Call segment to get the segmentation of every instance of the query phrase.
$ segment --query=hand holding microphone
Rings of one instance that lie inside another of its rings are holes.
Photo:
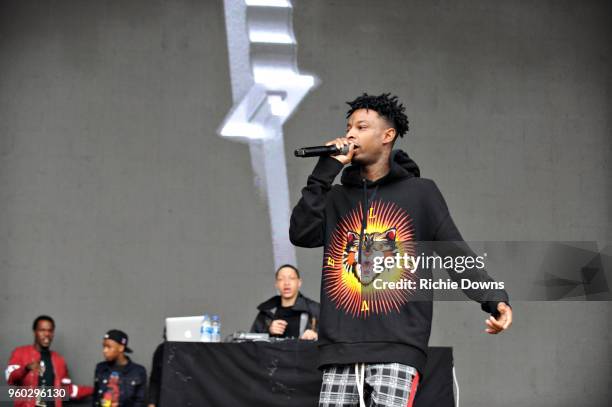
[[[347,137],[337,138],[325,144],[328,146],[335,145],[340,152],[339,154],[332,156],[339,161],[344,165],[346,165],[350,163],[352,159],[354,154],[354,150],[356,146],[354,143],[349,141]],[[348,146],[348,151],[346,150]]]
[[[296,149],[294,153],[296,157],[308,157],[331,156],[339,161],[344,165],[350,163],[354,153],[354,148],[359,147],[345,137],[343,138],[338,138],[329,142],[324,146],[308,147]]]

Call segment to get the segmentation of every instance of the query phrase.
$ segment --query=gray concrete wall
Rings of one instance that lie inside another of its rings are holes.
[[[231,105],[222,1],[45,2],[5,1],[0,6],[0,268],[3,282],[0,286],[0,360],[5,363],[13,346],[31,342],[30,320],[42,312],[55,316],[58,324],[54,348],[65,354],[76,381],[89,383],[100,354],[100,337],[108,328],[126,329],[135,350],[134,358],[148,366],[165,317],[219,311],[226,333],[249,327],[257,304],[274,293],[267,213],[254,188],[247,146],[219,139],[214,131]],[[300,67],[323,80],[285,127],[290,193],[294,203],[314,161],[291,158],[294,147],[317,144],[343,134],[345,102],[362,92],[396,92],[407,106],[412,130],[399,144],[421,165],[423,175],[437,181],[466,240],[612,240],[610,161],[612,157],[611,106],[611,8],[609,2],[481,1],[462,2],[424,1],[301,1],[295,3],[294,24],[298,40]],[[601,406],[610,401],[610,303],[513,303],[517,319],[511,331],[494,338],[481,333],[485,316],[474,303],[436,303],[431,345],[454,346],[462,406]],[[298,249],[298,262],[305,276],[304,293],[318,299],[321,250]]]

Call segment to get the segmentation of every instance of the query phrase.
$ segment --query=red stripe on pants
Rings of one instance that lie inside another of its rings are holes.
[[[410,394],[408,402],[407,407],[413,407],[413,404],[418,385],[419,379],[419,373],[417,372],[413,378],[412,385],[411,384]]]

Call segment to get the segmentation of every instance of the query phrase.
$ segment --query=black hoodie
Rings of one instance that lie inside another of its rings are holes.
[[[415,367],[422,373],[427,357],[426,352],[431,328],[432,310],[431,292],[425,292],[427,300],[412,298],[409,290],[375,289],[375,280],[381,276],[368,272],[372,264],[363,267],[362,263],[367,261],[370,252],[393,254],[393,250],[407,242],[449,242],[434,248],[439,256],[475,255],[463,240],[450,215],[444,198],[432,180],[421,178],[418,166],[403,150],[393,150],[390,157],[390,171],[383,177],[373,182],[362,177],[360,165],[352,165],[344,170],[341,179],[342,185],[331,185],[343,166],[339,161],[330,157],[320,158],[302,191],[302,197],[292,212],[290,227],[290,239],[294,245],[304,247],[324,247],[319,334],[320,365],[363,363],[401,363]],[[498,301],[509,301],[504,290],[481,290],[477,292],[465,291],[469,297],[480,302],[483,310],[495,315]],[[493,281],[483,269],[472,268],[460,275],[478,281]],[[431,269],[418,269],[422,279],[431,276]],[[391,280],[399,281],[406,274],[396,275]],[[457,273],[449,271],[454,280],[458,278]]]

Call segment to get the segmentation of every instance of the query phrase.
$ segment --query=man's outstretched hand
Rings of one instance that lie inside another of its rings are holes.
[[[497,320],[491,315],[485,322],[488,327],[484,331],[490,334],[497,334],[508,329],[512,323],[512,311],[511,307],[501,301],[496,308],[499,312],[499,316]]]

